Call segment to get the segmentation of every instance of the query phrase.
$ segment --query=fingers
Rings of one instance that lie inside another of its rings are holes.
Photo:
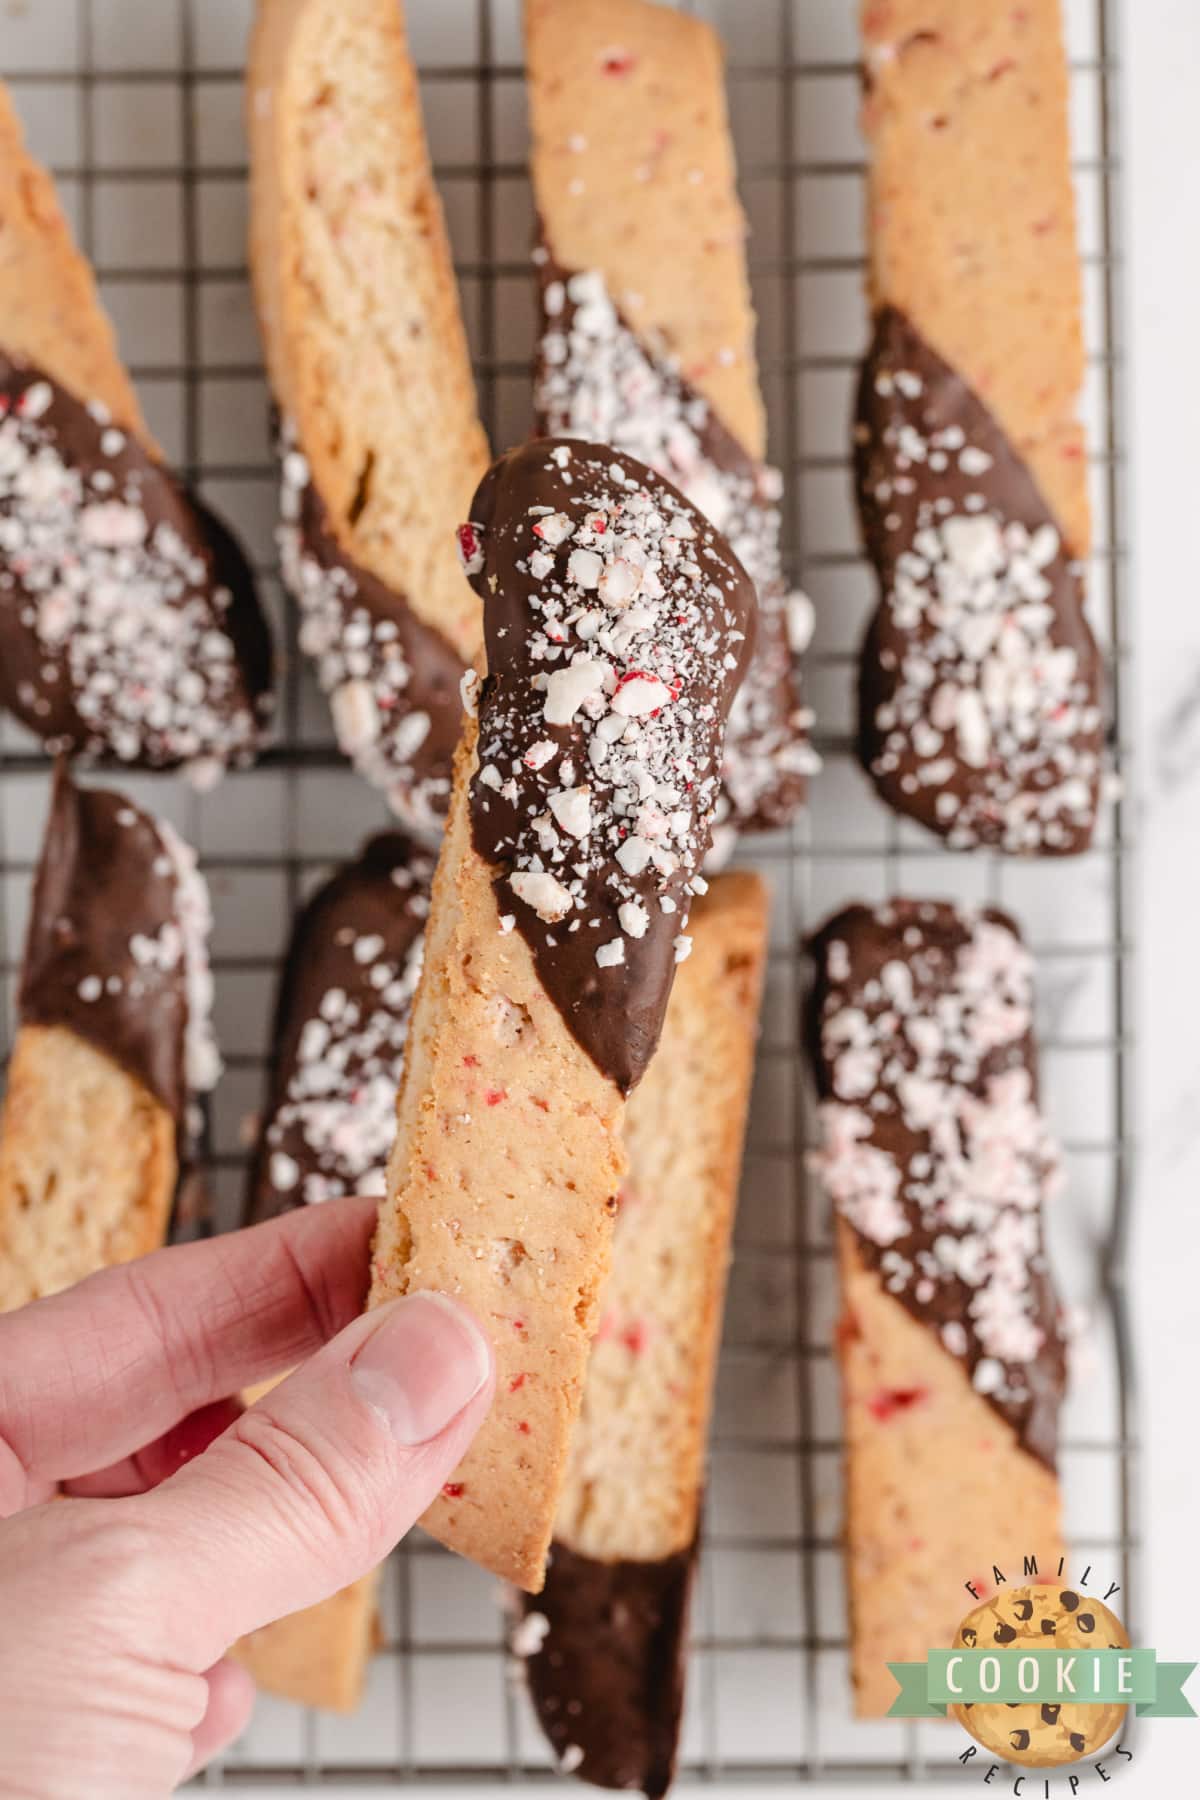
[[[141,1493],[156,1486],[201,1453],[239,1417],[244,1408],[240,1399],[232,1398],[212,1403],[190,1414],[153,1442],[109,1467],[64,1484],[63,1491],[80,1498],[115,1498]]]
[[[168,1430],[193,1411],[303,1360],[360,1312],[366,1287],[375,1202],[348,1198],[289,1213],[282,1219],[216,1239],[167,1250],[92,1277],[73,1289],[0,1318],[0,1518],[30,1503],[46,1482],[72,1479],[113,1464]]]
[[[327,1597],[377,1565],[432,1501],[461,1458],[489,1407],[494,1376],[489,1342],[466,1309],[440,1295],[422,1292],[391,1303],[354,1322],[304,1366],[247,1411],[208,1450],[155,1491],[116,1505],[127,1506],[175,1573],[171,1608],[173,1652],[188,1668],[206,1668],[244,1633]]]
[[[246,1669],[229,1659],[223,1659],[205,1674],[209,1690],[208,1706],[201,1723],[193,1732],[193,1755],[184,1779],[192,1777],[240,1735],[250,1720],[256,1696],[255,1683]]]

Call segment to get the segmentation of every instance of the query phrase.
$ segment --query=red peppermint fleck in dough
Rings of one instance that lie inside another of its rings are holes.
[[[526,1376],[524,1372],[520,1372],[511,1379],[509,1385],[509,1393],[518,1391],[525,1384]]]
[[[620,47],[614,46],[604,51],[601,56],[601,69],[605,75],[615,77],[625,76],[631,73],[636,64],[636,59],[632,53]]]
[[[456,1499],[462,1496],[464,1492],[464,1484],[459,1482],[447,1482],[443,1485],[442,1492],[444,1497],[448,1499]]]
[[[485,1097],[486,1103],[489,1107],[493,1107],[503,1102],[508,1097],[505,1089],[491,1089],[486,1092]]]
[[[910,1389],[882,1389],[868,1401],[868,1407],[874,1417],[884,1423],[898,1413],[908,1410],[929,1398],[928,1390],[919,1387]]]

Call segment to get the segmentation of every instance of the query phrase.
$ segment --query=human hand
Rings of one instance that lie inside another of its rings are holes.
[[[490,1346],[466,1310],[439,1295],[415,1294],[360,1317],[375,1209],[371,1201],[343,1200],[212,1241],[164,1251],[93,1277],[74,1289],[0,1318],[0,1794],[7,1800],[160,1800],[242,1730],[253,1706],[253,1682],[225,1653],[243,1633],[331,1595],[379,1563],[440,1490],[488,1411],[494,1378]],[[225,1396],[301,1363],[297,1371],[244,1413]]]

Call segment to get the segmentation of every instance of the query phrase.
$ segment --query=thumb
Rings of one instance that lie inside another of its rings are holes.
[[[208,1668],[244,1633],[327,1597],[376,1566],[429,1505],[464,1454],[490,1405],[494,1376],[491,1346],[469,1311],[439,1293],[423,1291],[389,1303],[353,1322],[296,1372],[257,1402],[201,1455],[156,1490],[117,1505],[133,1507],[172,1571],[172,1621],[179,1656],[192,1668]]]

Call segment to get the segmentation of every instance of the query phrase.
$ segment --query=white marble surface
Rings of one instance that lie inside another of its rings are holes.
[[[1131,1272],[1141,1351],[1142,1420],[1146,1445],[1142,1471],[1146,1637],[1166,1657],[1200,1656],[1200,1578],[1195,1552],[1200,1455],[1196,1426],[1200,1331],[1196,1284],[1200,1266],[1200,992],[1196,925],[1200,870],[1200,616],[1190,594],[1198,456],[1192,424],[1200,408],[1200,356],[1197,351],[1196,297],[1200,282],[1200,236],[1181,216],[1176,198],[1193,187],[1200,164],[1200,11],[1192,0],[1143,0],[1125,11],[1129,327],[1133,359],[1131,455],[1138,667],[1141,856],[1139,1116],[1142,1144]],[[1194,1792],[1200,1749],[1200,1724],[1163,1724],[1146,1729],[1146,1761],[1121,1790],[1149,1796]]]

